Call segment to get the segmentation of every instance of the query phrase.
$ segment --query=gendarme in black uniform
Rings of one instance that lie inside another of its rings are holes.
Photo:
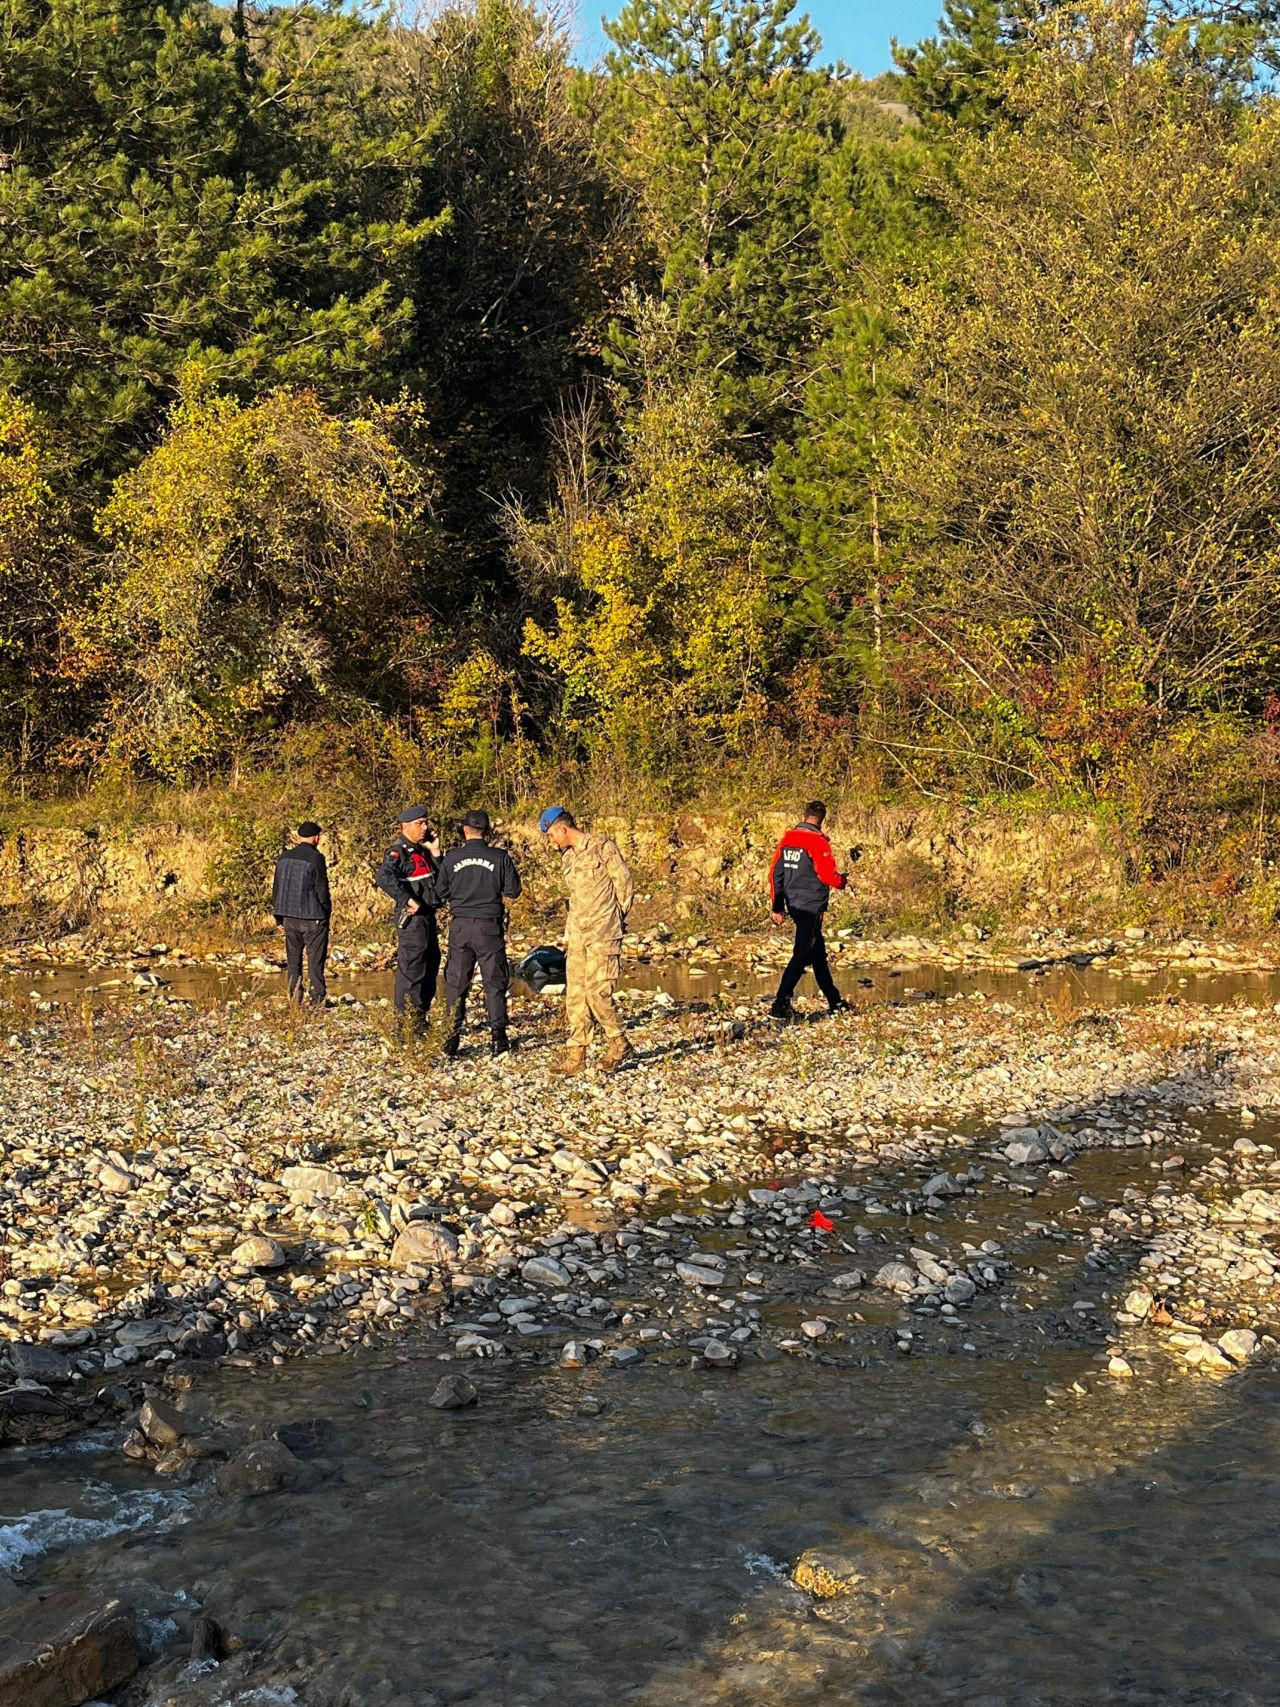
[[[491,1035],[491,1053],[500,1054],[507,1050],[507,994],[509,975],[505,944],[505,902],[521,895],[521,882],[513,861],[504,849],[491,846],[485,839],[491,826],[487,813],[472,810],[463,819],[464,829],[472,832],[462,845],[446,851],[436,883],[437,898],[451,908],[444,992],[452,1024],[445,1052],[456,1054],[463,1026],[466,1000],[476,966],[480,968]]]
[[[401,832],[388,849],[375,876],[376,885],[394,901],[396,909],[397,953],[394,1004],[396,1012],[409,1018],[417,1026],[424,1024],[436,989],[441,959],[436,913],[440,903],[434,885],[439,867],[425,840],[414,842]],[[401,813],[402,826],[426,819],[425,807],[413,806]],[[416,912],[407,911],[410,901],[418,903]]]

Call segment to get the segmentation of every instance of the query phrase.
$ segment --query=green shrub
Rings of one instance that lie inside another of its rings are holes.
[[[222,833],[222,846],[211,862],[209,871],[217,908],[233,915],[242,915],[265,909],[269,903],[274,864],[283,848],[285,839],[279,827],[250,817],[235,816],[228,821]]]

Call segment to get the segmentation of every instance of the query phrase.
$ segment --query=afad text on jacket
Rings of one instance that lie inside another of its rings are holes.
[[[837,869],[830,843],[826,835],[812,824],[801,823],[786,832],[778,844],[770,870],[771,910],[776,913],[820,913],[826,909],[831,891],[845,889],[847,879]]]

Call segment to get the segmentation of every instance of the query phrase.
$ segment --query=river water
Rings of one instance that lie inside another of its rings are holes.
[[[1107,969],[1104,962],[1080,969],[1058,963],[1030,973],[984,967],[956,967],[925,963],[896,967],[832,964],[836,979],[845,995],[873,1002],[941,998],[976,992],[992,999],[1055,1005],[1131,1005],[1171,995],[1189,1003],[1216,1004],[1240,1000],[1268,1004],[1280,1003],[1280,971],[1180,971],[1175,965],[1145,974]],[[691,961],[624,962],[620,988],[648,992],[662,990],[678,1001],[743,1002],[774,994],[779,974],[720,963],[702,967]],[[132,969],[29,967],[0,971],[0,998],[31,996],[71,1006],[137,999]],[[156,994],[183,1001],[214,1002],[278,993],[283,985],[283,971],[253,971],[214,964],[188,966],[155,962],[163,982]],[[328,976],[330,995],[366,1001],[390,999],[393,974],[349,969],[331,963]],[[812,988],[807,979],[800,994]]]
[[[200,1606],[246,1644],[222,1666],[168,1657],[130,1697],[154,1707],[535,1707],[857,1704],[1258,1703],[1280,1700],[1279,1374],[1264,1366],[1213,1382],[1155,1361],[1139,1382],[1114,1382],[1105,1372],[1107,1295],[1123,1292],[1144,1247],[1116,1239],[1099,1268],[1089,1231],[1132,1185],[1150,1192],[1162,1153],[1128,1148],[1084,1153],[1057,1177],[1007,1168],[927,1223],[945,1245],[996,1239],[1015,1266],[1006,1284],[979,1296],[956,1328],[880,1294],[834,1303],[829,1285],[837,1254],[767,1290],[764,1321],[784,1327],[819,1306],[840,1328],[818,1345],[716,1372],[676,1345],[630,1368],[557,1369],[524,1354],[455,1366],[430,1331],[354,1357],[319,1357],[257,1372],[223,1369],[189,1397],[201,1415],[239,1441],[263,1426],[323,1416],[337,1431],[317,1486],[241,1504],[223,1501],[205,1484],[179,1488],[121,1458],[119,1436],[107,1434],[0,1458],[0,1555],[12,1567],[126,1594],[143,1609],[156,1652],[172,1655]],[[481,1391],[474,1408],[442,1413],[423,1402],[444,1369],[463,1366]],[[1192,1168],[1230,1141],[1219,1117],[1181,1122],[1176,1144]],[[849,1592],[816,1600],[788,1580],[797,1559],[817,1554]],[[679,1205],[723,1243],[721,1193]],[[899,1218],[903,1243],[919,1242],[926,1222]],[[898,1182],[886,1164],[879,1197],[889,1203]]]

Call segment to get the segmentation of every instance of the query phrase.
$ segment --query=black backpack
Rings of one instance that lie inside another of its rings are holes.
[[[562,950],[551,946],[541,946],[530,951],[515,969],[514,976],[538,994],[550,984],[564,984],[566,977],[566,956]]]

